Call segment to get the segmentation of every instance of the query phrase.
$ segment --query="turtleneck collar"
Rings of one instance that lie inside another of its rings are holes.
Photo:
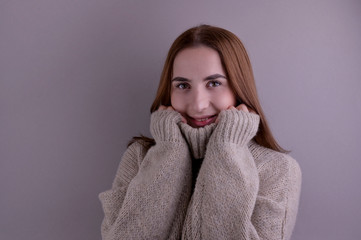
[[[184,123],[180,123],[180,128],[188,144],[191,151],[192,155],[195,159],[200,159],[204,158],[208,141],[212,133],[216,126],[215,122],[211,124],[201,128],[194,128]]]

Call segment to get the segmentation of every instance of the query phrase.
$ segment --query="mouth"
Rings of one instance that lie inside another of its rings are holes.
[[[203,116],[195,118],[191,117],[188,117],[188,122],[190,126],[197,128],[203,127],[212,123],[214,123],[217,117],[217,115],[212,115],[210,116]]]

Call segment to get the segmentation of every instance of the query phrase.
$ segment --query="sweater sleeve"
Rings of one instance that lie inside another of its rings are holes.
[[[290,177],[290,169],[281,170],[278,175],[272,177],[272,173],[265,163],[263,174],[259,174],[254,158],[248,147],[248,143],[256,134],[259,122],[259,115],[236,110],[221,111],[220,120],[209,141],[205,157],[197,179],[196,185],[187,214],[183,234],[183,239],[287,239],[288,234],[282,234],[285,228],[292,228],[292,222],[287,226],[287,209],[291,182],[283,181]],[[282,197],[273,191],[282,191]],[[279,189],[273,189],[276,185]]]
[[[298,208],[301,186],[302,175],[298,163],[290,156],[269,150],[264,152],[261,150],[260,157],[264,159],[258,167],[260,183],[258,195],[252,217],[252,223],[256,228],[260,239],[291,239],[291,235],[295,224]]]
[[[142,150],[140,144],[136,143],[130,146],[122,158],[112,189],[102,193],[99,196],[103,206],[105,216],[102,225],[102,239],[179,239],[185,216],[191,192],[191,168],[190,153],[177,125],[180,121],[180,115],[174,111],[166,110],[154,112],[151,117],[151,132],[156,142],[155,146],[151,147],[145,154],[141,154]],[[145,159],[140,159],[143,155]]]

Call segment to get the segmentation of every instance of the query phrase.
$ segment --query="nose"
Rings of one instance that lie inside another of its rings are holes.
[[[194,89],[192,99],[191,105],[192,109],[195,113],[200,113],[204,111],[204,110],[208,108],[210,103],[208,94],[201,89]]]

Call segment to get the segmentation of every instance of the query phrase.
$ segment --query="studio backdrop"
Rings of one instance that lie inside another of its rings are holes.
[[[121,157],[131,137],[141,134],[149,136],[150,105],[153,100],[166,54],[173,40],[183,31],[193,26],[204,23],[226,28],[236,34],[244,43],[250,56],[262,105],[276,139],[300,164],[303,174],[302,191],[298,216],[292,239],[297,240],[347,240],[361,239],[361,190],[360,131],[361,113],[361,2],[357,0],[256,1],[252,0],[206,1],[74,0],[41,0],[13,1],[1,0],[0,5],[0,239],[56,240],[73,239],[100,239],[100,226],[103,216],[98,194],[110,188]]]

